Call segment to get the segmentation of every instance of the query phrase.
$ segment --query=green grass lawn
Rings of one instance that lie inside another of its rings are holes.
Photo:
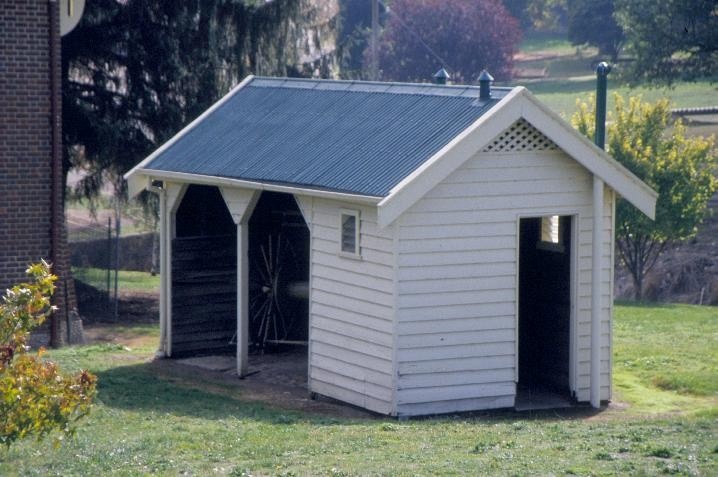
[[[132,347],[121,343],[69,348],[49,353],[66,368],[88,367],[99,376],[99,392],[93,412],[83,423],[76,436],[54,449],[49,441],[26,441],[0,453],[0,475],[325,475],[330,476],[359,475],[718,475],[718,405],[716,367],[717,308],[678,306],[616,306],[615,334],[615,399],[620,405],[599,413],[527,413],[497,412],[397,422],[389,418],[340,419],[284,410],[251,401],[218,386],[159,375],[149,363],[158,337],[155,328],[141,328],[142,340],[127,327],[113,331],[132,340]],[[663,396],[658,406],[650,396]]]
[[[620,397],[631,403],[635,408],[657,413],[681,411],[688,409],[714,411],[718,392],[718,308],[681,305],[616,306],[614,330],[615,335],[614,386]]]
[[[154,276],[147,272],[131,271],[120,270],[118,276],[118,290],[133,291],[158,292],[160,284],[160,278],[158,274]],[[74,279],[81,281],[100,290],[105,290],[107,287],[107,269],[73,267],[72,272]],[[114,272],[111,272],[111,288],[114,287]]]
[[[576,110],[575,104],[577,97],[586,102],[591,94],[595,92],[595,64],[598,59],[596,48],[572,46],[565,36],[555,33],[528,32],[519,46],[521,60],[516,62],[516,68],[545,69],[548,77],[540,80],[530,80],[522,83],[555,111],[567,118]],[[609,75],[609,112],[613,109],[612,93],[618,93],[623,96],[640,95],[644,100],[651,101],[666,97],[670,99],[672,108],[718,106],[718,84],[707,81],[688,82],[678,82],[671,88],[659,88],[644,86],[631,87],[619,82],[617,74]],[[714,127],[706,130],[709,134],[717,131]],[[521,80],[516,80],[512,84],[522,84]]]
[[[660,88],[638,87],[633,88],[613,82],[609,79],[608,112],[613,111],[613,94],[617,93],[625,97],[640,95],[644,101],[655,101],[662,98],[668,98],[671,102],[671,108],[718,106],[718,83],[711,84],[707,81],[701,81],[693,83],[678,83],[672,88]],[[525,86],[552,109],[567,119],[576,111],[576,100],[588,101],[591,94],[595,93],[595,78],[591,76],[573,79],[549,80],[531,83]]]
[[[563,56],[576,54],[577,50],[580,52],[586,48],[578,48],[570,43],[566,37],[552,32],[529,31],[524,33],[524,36],[519,45],[519,51],[525,54],[535,54]],[[587,49],[595,54],[595,48],[589,48]]]

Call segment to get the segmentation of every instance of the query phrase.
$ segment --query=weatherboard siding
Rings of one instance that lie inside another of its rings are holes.
[[[577,309],[578,313],[576,388],[578,400],[588,400],[590,369],[590,325],[592,190],[591,174],[561,151],[532,151],[516,153],[479,153],[434,188],[404,213],[398,220],[397,269],[397,414],[402,415],[507,407],[514,405],[516,371],[518,218],[554,214],[579,216]],[[609,398],[610,291],[612,266],[612,194],[606,194],[603,269],[603,300],[602,399]]]
[[[302,201],[304,212],[311,211],[312,248],[311,252],[310,357],[309,370],[311,391],[385,414],[391,413],[393,404],[393,321],[394,309],[393,228],[381,230],[376,226],[376,208],[331,200],[315,199]],[[360,259],[340,256],[340,209],[360,210]]]

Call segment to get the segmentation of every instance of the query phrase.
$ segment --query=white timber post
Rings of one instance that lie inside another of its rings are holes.
[[[248,372],[249,319],[248,293],[248,289],[247,285],[249,277],[248,264],[248,220],[237,224],[237,324],[237,334],[236,338],[237,348],[237,372],[240,377],[246,376]]]
[[[261,191],[246,189],[241,189],[222,187],[220,191],[237,227],[237,281],[236,285],[237,305],[237,330],[236,337],[237,349],[236,353],[237,365],[237,372],[240,377],[246,376],[248,371],[249,321],[248,286],[249,275],[248,252],[248,235],[249,221]]]
[[[160,298],[159,302],[160,322],[160,341],[157,355],[163,357],[167,355],[167,335],[166,337],[167,326],[166,322],[167,318],[167,297],[165,293],[167,288],[166,284],[168,267],[167,256],[165,252],[165,239],[167,232],[167,215],[166,194],[164,189],[158,188],[159,202],[160,242]]]
[[[162,285],[161,294],[164,298],[164,352],[167,357],[172,356],[172,240],[175,235],[175,215],[185,193],[187,184],[165,183],[165,196],[164,235],[161,239],[161,260],[164,260],[164,280],[161,280]]]
[[[602,243],[604,195],[604,182],[594,174],[593,179],[593,210],[592,243],[592,268],[591,317],[590,389],[590,402],[592,407],[600,408],[601,382],[601,320],[602,316],[601,309],[602,287],[602,254],[603,250]]]

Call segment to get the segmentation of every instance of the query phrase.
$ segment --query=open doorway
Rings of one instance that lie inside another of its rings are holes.
[[[308,318],[309,300],[309,261],[310,249],[309,230],[294,197],[289,194],[264,191],[261,195],[249,220],[249,241],[248,245],[249,273],[248,285],[250,373],[260,370],[269,363],[282,368],[281,373],[286,374],[287,378],[296,379],[301,376],[302,383],[306,384],[307,368]]]
[[[562,407],[571,404],[570,366],[571,350],[572,217],[555,215],[520,219],[519,256],[519,315],[518,319],[519,339],[518,347],[519,363],[516,407],[527,409]]]

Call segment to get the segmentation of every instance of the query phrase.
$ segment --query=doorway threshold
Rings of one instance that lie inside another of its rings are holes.
[[[543,410],[569,408],[574,406],[574,402],[567,394],[561,393],[540,387],[518,387],[514,407],[516,411]]]

